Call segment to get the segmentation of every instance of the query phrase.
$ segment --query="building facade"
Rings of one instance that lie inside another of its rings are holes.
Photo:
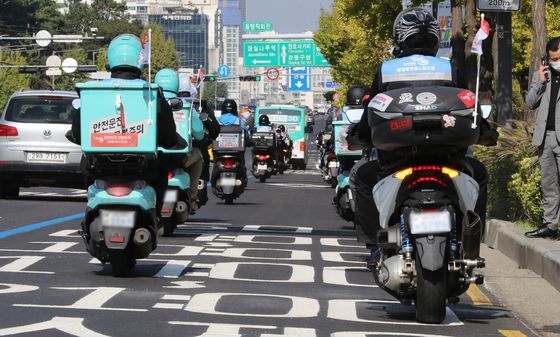
[[[157,23],[162,29],[166,38],[172,38],[179,57],[179,67],[197,69],[202,67],[206,73],[208,69],[208,17],[203,14],[165,14],[163,15],[149,15],[149,22]]]
[[[218,0],[218,7],[221,13],[223,28],[222,45],[223,63],[229,66],[231,70],[230,78],[227,81],[229,97],[239,101],[241,97],[240,83],[238,77],[241,72],[242,63],[239,62],[243,46],[241,42],[242,24],[246,19],[246,0]]]

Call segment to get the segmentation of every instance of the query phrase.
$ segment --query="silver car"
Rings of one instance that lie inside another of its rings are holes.
[[[81,147],[66,140],[65,134],[70,130],[73,112],[72,101],[79,96],[74,92],[66,91],[47,91],[29,90],[15,93],[10,98],[0,118],[0,198],[18,198],[20,187],[43,186],[85,188],[85,182],[80,166],[82,156]]]

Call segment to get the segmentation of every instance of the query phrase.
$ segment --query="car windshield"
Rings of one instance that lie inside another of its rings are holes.
[[[52,96],[45,96],[39,95],[37,96],[24,96],[12,98],[6,111],[5,119],[9,121],[25,123],[52,123],[71,124],[72,120],[72,110],[73,112],[72,102],[75,98],[74,97]]]

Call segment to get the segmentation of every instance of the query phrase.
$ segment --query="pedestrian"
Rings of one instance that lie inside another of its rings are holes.
[[[560,107],[558,103],[560,87],[560,36],[549,40],[546,46],[546,55],[542,60],[538,70],[533,75],[531,86],[526,99],[528,109],[538,109],[537,118],[532,141],[538,148],[539,163],[541,170],[541,185],[544,210],[542,224],[535,230],[524,233],[528,238],[551,238],[556,240],[558,236],[558,222],[560,207]]]

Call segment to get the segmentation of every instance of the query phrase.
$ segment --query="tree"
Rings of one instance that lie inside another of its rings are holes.
[[[17,68],[0,68],[0,107],[4,107],[10,97],[13,93],[22,89],[28,89],[30,85],[30,74],[20,74]],[[0,52],[0,65],[5,66],[16,65],[23,65],[27,64],[26,59],[18,52]]]
[[[151,38],[151,71],[152,69],[151,78],[153,79],[155,75],[160,69],[167,68],[177,69],[179,65],[179,60],[175,45],[171,38],[166,38],[161,28],[158,24],[152,23],[143,29],[142,36],[148,33],[148,29],[152,29]],[[144,72],[147,78],[147,66]]]
[[[216,110],[217,106],[216,102],[218,97],[228,97],[228,90],[226,82],[213,81],[215,82],[204,82],[203,87],[202,94],[202,98],[208,101],[208,103],[210,110]]]
[[[75,90],[75,84],[77,83],[84,82],[88,80],[88,74],[76,71],[69,74],[63,72],[61,76],[58,77],[55,83],[56,90],[67,90],[71,91]],[[85,52],[80,49],[75,48],[65,51],[61,58],[65,59],[68,58],[74,58],[79,65],[85,65],[87,62],[87,56]]]

